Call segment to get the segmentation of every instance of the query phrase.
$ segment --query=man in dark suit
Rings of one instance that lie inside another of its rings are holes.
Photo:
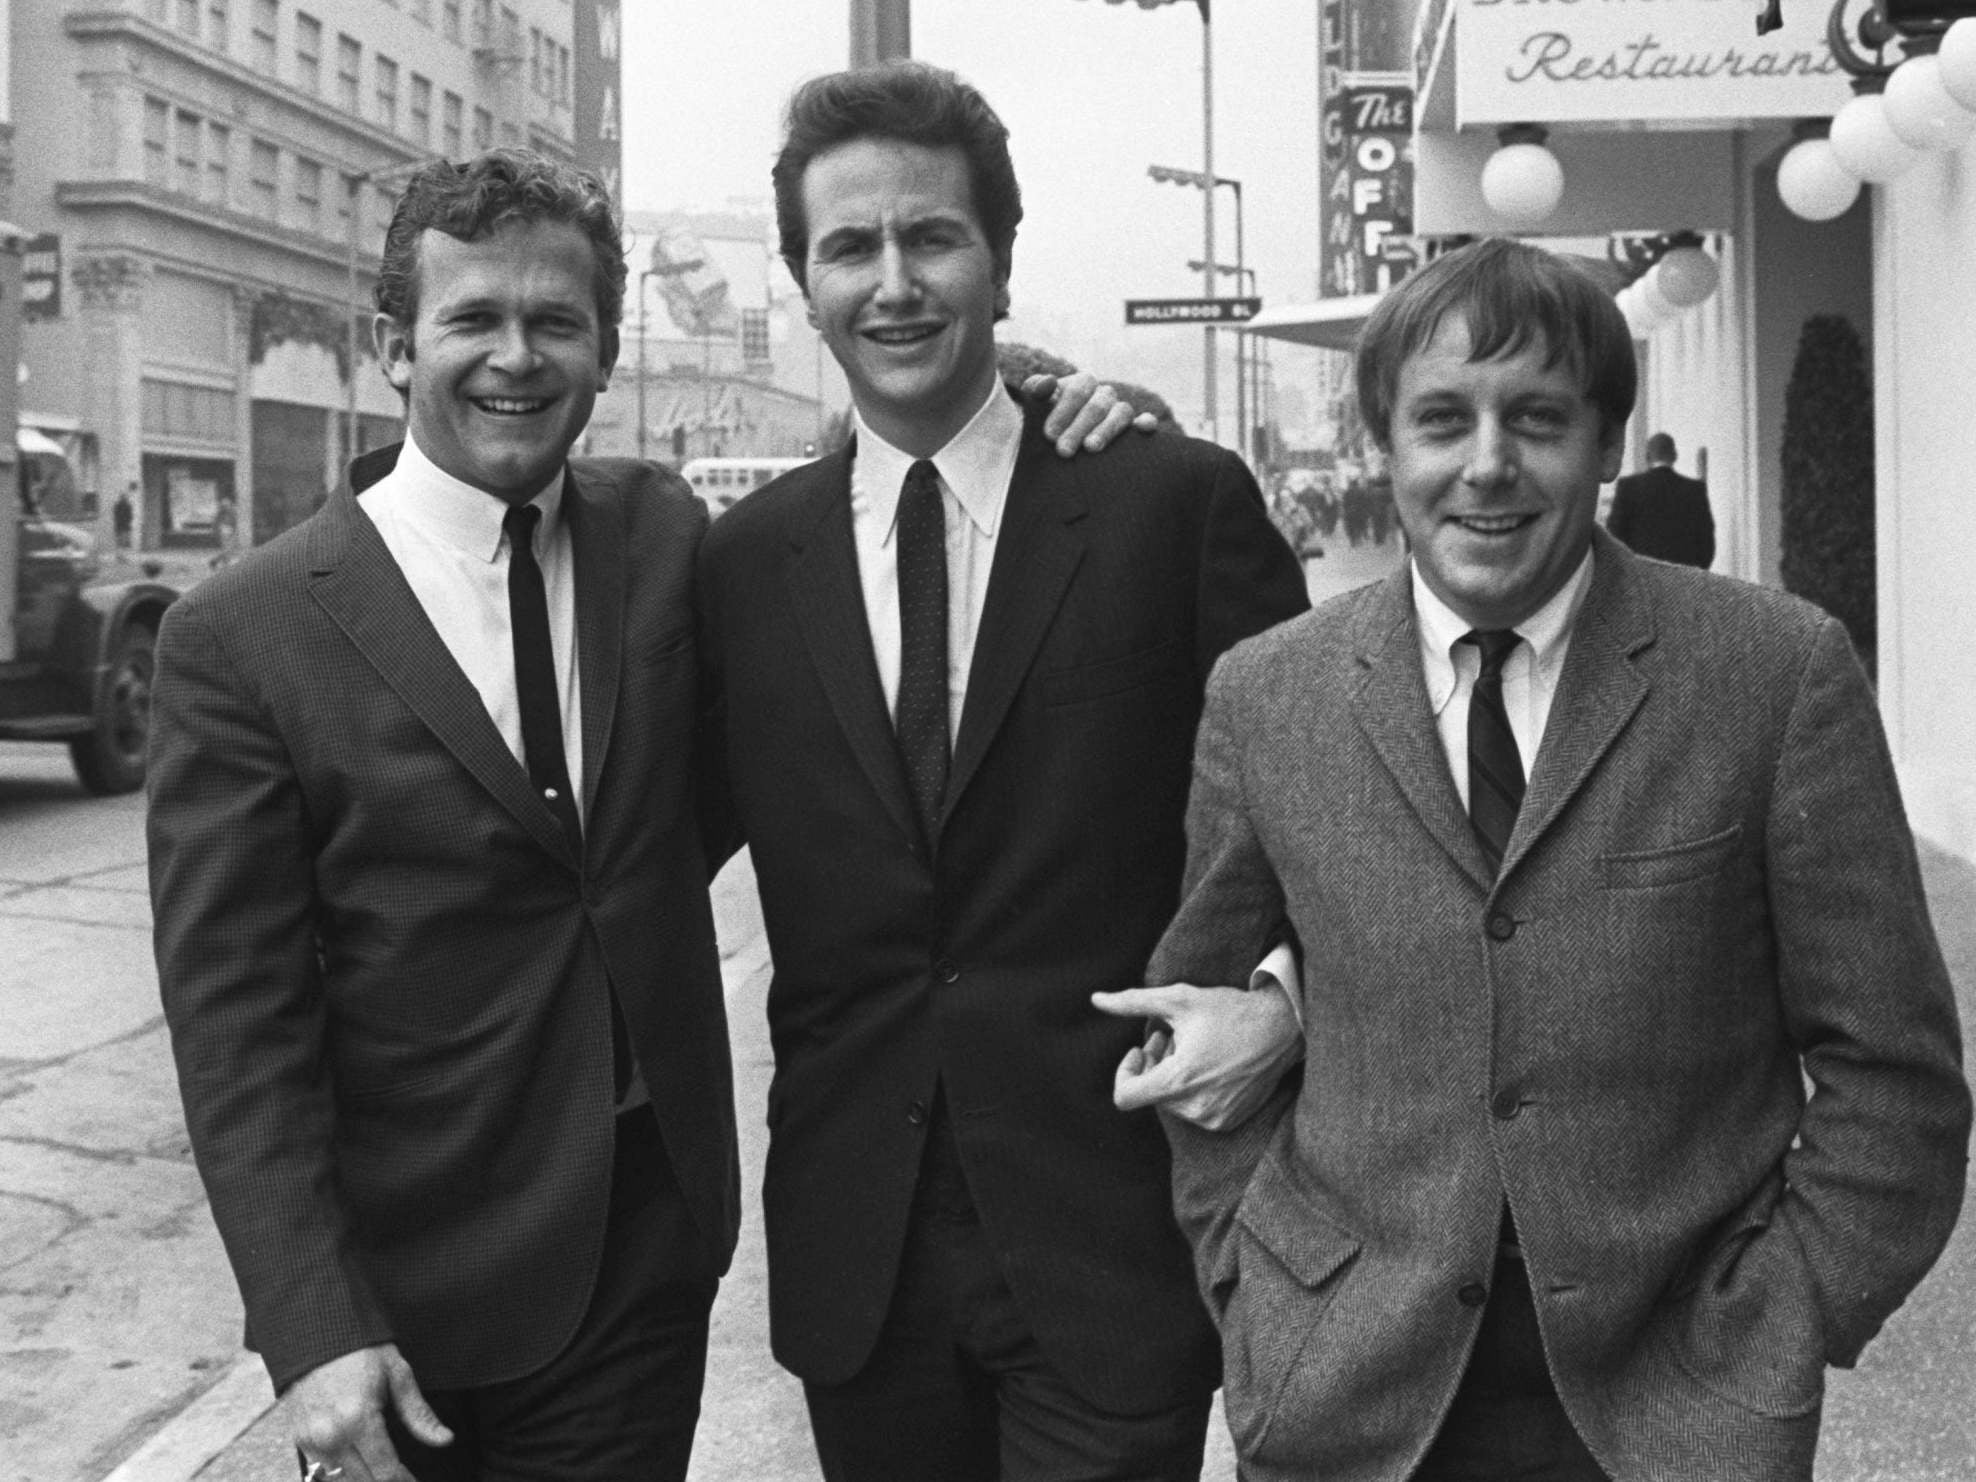
[[[1678,452],[1673,438],[1665,432],[1655,432],[1646,442],[1647,471],[1619,478],[1607,522],[1608,531],[1639,554],[1661,560],[1707,569],[1713,562],[1715,550],[1714,524],[1705,483],[1678,474],[1673,468]]]
[[[797,92],[775,177],[783,251],[854,394],[855,446],[759,491],[718,522],[702,552],[705,651],[725,730],[720,755],[754,860],[775,967],[768,1008],[776,1056],[765,1194],[775,1354],[802,1378],[828,1479],[1194,1478],[1218,1362],[1169,1207],[1167,1151],[1152,1117],[1120,1117],[1108,1103],[1112,1071],[1137,1031],[1093,1012],[1087,994],[1133,981],[1177,899],[1188,758],[1205,674],[1222,649],[1306,606],[1302,576],[1240,460],[1213,446],[1170,435],[1130,439],[1097,459],[1062,463],[995,376],[993,324],[1005,311],[1019,200],[1003,127],[980,95],[944,71],[910,63],[824,77]]]
[[[1785,594],[1641,559],[1594,528],[1598,488],[1616,466],[1636,384],[1629,331],[1607,293],[1562,258],[1495,239],[1443,256],[1385,298],[1363,332],[1356,373],[1365,425],[1389,450],[1410,565],[1232,651],[1212,679],[1194,768],[1185,899],[1150,968],[1154,981],[1227,982],[1287,913],[1303,946],[1304,1077],[1258,1116],[1224,1135],[1172,1120],[1178,1208],[1224,1343],[1227,1411],[1247,1478],[1388,1482],[1510,1477],[1804,1481],[1811,1476],[1826,1365],[1849,1366],[1941,1250],[1961,1205],[1970,1117],[1956,1014],[1869,686],[1840,624]],[[1119,996],[1118,1009],[1159,1012],[1158,988]]]
[[[378,290],[379,361],[408,403],[408,441],[358,462],[350,496],[200,585],[171,610],[161,630],[152,736],[150,838],[158,965],[192,1143],[261,1353],[307,1460],[355,1478],[683,1478],[697,1414],[710,1304],[736,1238],[738,1187],[726,1022],[691,779],[699,685],[689,584],[707,513],[677,479],[648,464],[564,461],[613,365],[625,276],[617,218],[598,181],[524,152],[496,151],[464,165],[433,165],[410,183],[390,224]]]

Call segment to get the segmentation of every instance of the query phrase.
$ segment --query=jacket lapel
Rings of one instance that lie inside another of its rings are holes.
[[[1594,580],[1577,620],[1535,767],[1501,870],[1505,876],[1528,854],[1578,792],[1644,700],[1651,685],[1632,658],[1655,641],[1653,605],[1637,579],[1637,560],[1617,541],[1596,530]]]
[[[790,592],[807,649],[832,709],[862,769],[891,818],[909,840],[920,836],[877,669],[852,534],[849,480],[852,452],[848,447],[818,464],[803,508],[791,524]]]
[[[553,855],[572,861],[570,847],[554,814],[530,786],[526,775],[490,718],[480,696],[446,648],[377,531],[351,494],[335,495],[310,527],[311,595],[383,679],[461,765]]]
[[[626,594],[626,531],[620,491],[604,481],[580,481],[572,468],[566,474],[562,509],[570,527],[575,575],[576,627],[582,718],[584,817],[591,817],[619,697]]]
[[[948,816],[981,764],[1031,666],[1084,553],[1085,542],[1077,527],[1086,514],[1076,462],[1057,459],[1040,432],[1043,410],[1032,410],[1025,418],[1023,440],[1012,479],[992,566],[988,593],[976,641],[942,816]]]
[[[1403,563],[1382,585],[1366,607],[1353,640],[1364,677],[1352,701],[1359,726],[1429,835],[1486,892],[1492,881],[1456,791],[1426,693],[1412,599],[1410,565]]]

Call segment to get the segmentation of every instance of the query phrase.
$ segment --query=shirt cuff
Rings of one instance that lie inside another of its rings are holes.
[[[1288,942],[1278,944],[1251,973],[1248,986],[1251,991],[1267,988],[1283,993],[1299,1030],[1303,1028],[1301,997],[1301,977],[1295,954]]]

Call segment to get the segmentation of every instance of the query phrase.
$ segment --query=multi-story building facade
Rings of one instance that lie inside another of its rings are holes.
[[[106,542],[113,500],[129,491],[140,546],[213,546],[258,542],[304,518],[339,481],[346,454],[396,437],[402,407],[371,358],[368,308],[379,248],[397,186],[423,161],[511,143],[570,157],[576,99],[572,0],[45,0],[13,7],[10,28],[16,142],[13,217],[59,268],[52,299],[24,328],[22,420],[65,442],[94,492]]]

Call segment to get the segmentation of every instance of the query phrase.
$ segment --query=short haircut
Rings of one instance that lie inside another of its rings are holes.
[[[932,149],[959,148],[967,160],[974,209],[1003,278],[1009,274],[1014,239],[1023,214],[1020,193],[1008,147],[1008,131],[981,93],[951,71],[916,61],[894,61],[822,76],[805,83],[792,95],[785,114],[785,138],[772,171],[781,253],[798,285],[806,289],[807,230],[802,183],[808,165],[820,153],[863,138],[886,139]]]
[[[1451,251],[1402,281],[1378,303],[1359,335],[1355,356],[1358,404],[1364,423],[1380,447],[1390,447],[1391,422],[1401,365],[1429,345],[1449,315],[1458,315],[1467,327],[1474,362],[1517,354],[1534,343],[1543,345],[1549,366],[1568,363],[1602,418],[1604,432],[1617,432],[1631,415],[1637,392],[1637,368],[1630,330],[1608,290],[1566,258],[1512,239],[1490,237]]]
[[[1645,444],[1645,454],[1650,463],[1674,463],[1678,455],[1675,440],[1667,432],[1655,432],[1648,437]]]
[[[599,323],[607,335],[614,334],[621,318],[627,275],[619,219],[608,192],[597,177],[530,150],[500,147],[461,163],[435,161],[410,179],[396,205],[387,232],[374,298],[376,309],[404,326],[413,325],[418,308],[419,243],[425,230],[437,230],[464,242],[477,241],[511,222],[549,222],[576,225],[590,241],[594,265],[594,287]]]

